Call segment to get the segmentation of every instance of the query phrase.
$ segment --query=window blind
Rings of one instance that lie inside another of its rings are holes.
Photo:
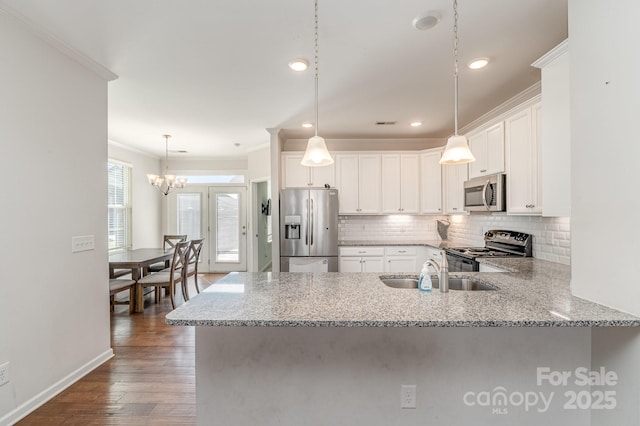
[[[123,251],[131,247],[131,167],[121,163],[108,161],[108,246],[110,252]]]

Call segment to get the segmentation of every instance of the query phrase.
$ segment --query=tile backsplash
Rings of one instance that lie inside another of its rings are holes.
[[[479,214],[474,213],[470,215],[430,216],[391,215],[385,216],[340,216],[339,225],[339,241],[371,241],[408,242],[428,240],[440,240],[436,228],[436,219],[448,218],[451,223],[449,230],[449,239],[473,246],[484,246],[483,236],[485,231],[492,229],[502,229],[526,232],[533,235],[533,256],[537,258],[563,264],[570,264],[570,219],[566,217],[554,218],[531,216],[510,216],[505,213]]]

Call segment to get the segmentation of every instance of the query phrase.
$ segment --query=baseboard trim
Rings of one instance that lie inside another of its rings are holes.
[[[48,388],[44,390],[19,406],[4,416],[0,418],[0,426],[6,426],[13,425],[44,404],[61,392],[76,382],[90,372],[114,356],[113,349],[109,348],[108,350],[93,359],[84,365],[69,374]]]

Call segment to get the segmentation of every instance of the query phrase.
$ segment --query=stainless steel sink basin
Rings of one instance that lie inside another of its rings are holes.
[[[465,277],[449,277],[449,290],[470,291],[490,291],[497,290],[496,288],[488,284]],[[418,289],[418,280],[414,278],[390,278],[380,277],[381,281],[386,285],[393,288],[406,289]],[[432,279],[434,289],[438,289],[439,279],[436,277]]]

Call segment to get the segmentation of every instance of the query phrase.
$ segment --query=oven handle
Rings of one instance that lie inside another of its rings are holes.
[[[490,184],[490,180],[487,180],[483,188],[482,196],[482,200],[485,207],[488,212],[490,209],[490,208],[487,202],[486,195],[487,188],[488,188]]]

